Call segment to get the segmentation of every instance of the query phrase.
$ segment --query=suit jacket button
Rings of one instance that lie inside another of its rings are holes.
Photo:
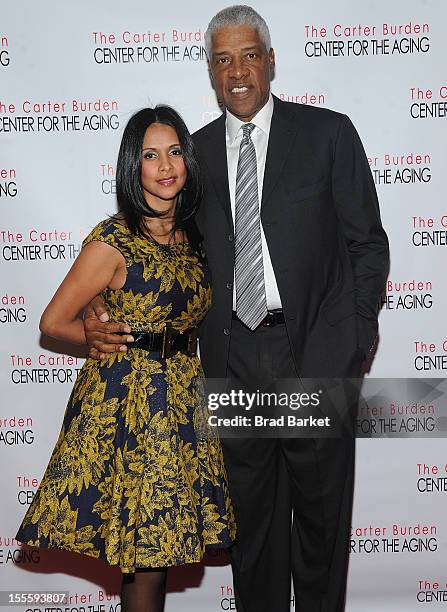
[[[226,336],[230,335],[230,330],[229,328],[225,328],[224,327],[223,332]]]
[[[231,289],[233,288],[233,283],[229,282],[227,283],[226,284],[226,288],[230,290]]]
[[[228,237],[228,239],[230,242],[234,240],[234,236],[231,234],[229,234]]]

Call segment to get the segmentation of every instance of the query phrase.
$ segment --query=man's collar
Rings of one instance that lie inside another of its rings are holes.
[[[261,129],[268,135],[269,133],[272,115],[274,106],[272,94],[270,92],[268,101],[258,112],[252,119],[250,122]],[[236,138],[240,129],[240,127],[245,123],[236,117],[227,110],[226,113],[226,128],[230,143],[231,145]]]

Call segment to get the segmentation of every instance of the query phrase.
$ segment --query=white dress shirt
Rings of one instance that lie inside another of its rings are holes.
[[[251,138],[255,148],[257,161],[258,195],[259,207],[261,203],[263,182],[270,128],[273,111],[273,99],[271,93],[268,101],[250,122],[256,126],[251,133]],[[235,200],[236,178],[240,146],[243,135],[241,127],[244,123],[226,110],[226,145],[229,187],[233,224],[235,219]],[[278,289],[263,228],[261,222],[261,236],[265,285],[267,306],[268,310],[277,309],[282,307]],[[235,283],[233,283],[233,310],[236,310],[236,294]]]

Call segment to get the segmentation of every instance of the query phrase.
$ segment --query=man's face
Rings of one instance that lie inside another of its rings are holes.
[[[275,61],[273,49],[268,52],[257,31],[248,25],[221,27],[212,37],[212,53],[209,62],[216,92],[218,98],[230,112],[244,122],[249,122],[266,103],[269,97],[271,72]]]

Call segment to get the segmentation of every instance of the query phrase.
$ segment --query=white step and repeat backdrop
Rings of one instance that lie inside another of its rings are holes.
[[[22,3],[15,0],[2,0],[0,27],[0,314],[1,448],[0,590],[69,590],[70,597],[61,612],[114,612],[119,609],[119,572],[97,561],[65,553],[23,550],[13,536],[34,494],[58,434],[68,395],[82,359],[60,353],[39,335],[38,322],[42,310],[79,251],[81,241],[96,222],[115,210],[115,163],[122,130],[129,116],[140,107],[166,102],[181,112],[192,132],[220,114],[208,76],[202,37],[210,17],[224,6],[216,0],[186,3],[180,0],[159,4],[137,0]],[[268,21],[278,62],[272,92],[284,100],[328,107],[349,114],[362,136],[380,198],[383,221],[391,240],[392,264],[381,320],[381,340],[370,378],[443,378],[447,370],[446,287],[447,206],[445,202],[447,95],[445,66],[447,5],[441,0],[341,1],[256,0],[253,5]],[[447,459],[445,439],[423,435],[440,413],[442,398],[428,404],[397,395],[392,401],[369,407],[376,418],[372,437],[359,440],[347,611],[351,612],[432,610],[447,603]],[[202,564],[171,571],[167,612],[235,610],[230,567],[224,554],[213,554]],[[405,438],[389,437],[398,414]]]

